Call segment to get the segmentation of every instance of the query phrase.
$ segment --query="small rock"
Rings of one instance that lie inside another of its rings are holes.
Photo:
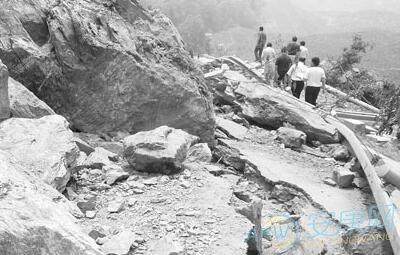
[[[105,237],[101,237],[96,239],[96,244],[101,245],[103,245],[107,240],[108,242],[108,238]]]
[[[115,158],[118,157],[117,155],[100,147],[96,147],[94,152],[91,153],[87,158],[84,164],[87,168],[91,168],[102,169],[102,167],[113,164]]]
[[[346,163],[344,167],[348,169],[353,172],[360,172],[358,173],[362,172],[362,168],[361,165],[357,159],[358,158],[352,158],[352,160],[350,162]]]
[[[132,207],[138,202],[137,199],[130,197],[132,198],[129,198],[127,203],[129,207]]]
[[[139,189],[135,188],[137,189],[132,189],[132,191],[136,194],[143,194],[145,191],[141,189]]]
[[[97,212],[95,211],[86,211],[85,216],[87,217],[85,218],[94,219],[96,216]]]
[[[66,189],[66,194],[68,199],[71,200],[75,200],[78,196],[74,190],[72,189],[74,188],[68,187]]]
[[[128,181],[127,184],[128,184],[130,188],[135,189],[144,189],[146,186],[142,183],[135,181]]]
[[[115,165],[107,165],[109,166],[104,166],[103,169],[106,173],[105,174],[105,180],[106,184],[111,185],[115,184],[116,182],[124,180],[128,178],[129,176],[129,174],[122,169],[122,167]]]
[[[158,198],[154,198],[149,201],[152,203],[162,203],[168,200],[167,199],[166,197],[160,197]]]
[[[95,176],[99,176],[103,175],[103,171],[99,169],[91,169],[89,172],[89,174]]]
[[[86,155],[90,155],[91,153],[95,151],[96,150],[87,143],[78,137],[74,137],[74,140],[80,151],[85,153]]]
[[[337,147],[332,151],[332,156],[335,160],[346,161],[350,158],[350,153],[346,146],[342,145]]]
[[[149,248],[150,254],[155,255],[181,255],[185,254],[185,250],[184,247],[178,242],[174,240],[178,239],[170,234],[160,240],[158,240]]]
[[[359,178],[355,178],[353,182],[356,187],[362,189],[368,186],[369,184],[367,179],[366,178],[358,177]]]
[[[150,178],[143,180],[143,184],[150,186],[153,186],[158,184],[158,178],[154,177],[155,178]]]
[[[95,230],[91,230],[88,235],[93,239],[96,240],[99,238],[102,238],[106,236],[103,232],[98,230],[99,229],[93,229]]]
[[[122,211],[124,207],[125,203],[125,200],[123,199],[117,199],[115,200],[110,202],[107,208],[108,212],[111,213],[118,213]]]
[[[282,127],[278,129],[278,133],[277,140],[281,141],[285,146],[285,147],[292,148],[301,148],[303,144],[305,144],[307,137],[307,136],[304,132],[294,129],[286,127]]]
[[[335,181],[330,178],[326,178],[324,181],[324,183],[330,186],[335,187],[337,185]]]
[[[103,244],[102,249],[106,254],[121,255],[127,255],[129,252],[133,243],[135,242],[136,237],[134,233],[128,230],[126,230],[113,236],[109,239]]]
[[[352,186],[353,181],[355,177],[354,173],[348,170],[343,168],[338,168],[340,169],[336,169],[333,174],[333,178],[336,182],[340,188],[348,188]]]
[[[210,149],[206,143],[201,143],[195,145],[190,148],[187,154],[186,160],[184,161],[189,162],[207,162],[205,163],[211,162],[212,158],[212,154]]]
[[[94,200],[90,200],[88,201],[81,201],[77,202],[77,205],[80,210],[85,214],[87,211],[91,211],[95,210],[96,204]]]
[[[180,183],[180,186],[186,189],[188,189],[192,186],[191,185],[188,181],[184,181]]]

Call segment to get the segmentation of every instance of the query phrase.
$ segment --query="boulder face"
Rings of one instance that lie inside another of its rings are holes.
[[[250,122],[262,127],[273,128],[275,129],[281,127],[284,123],[288,123],[297,129],[304,132],[309,140],[316,140],[325,143],[333,143],[338,142],[339,138],[336,129],[325,121],[312,107],[305,103],[295,99],[286,93],[274,88],[266,88],[264,85],[256,83],[241,83],[235,91],[239,95],[244,96],[241,102],[242,116]]]
[[[10,110],[8,94],[8,71],[6,66],[0,61],[0,121],[9,118],[10,114]]]
[[[47,104],[40,100],[31,92],[21,84],[10,77],[8,80],[8,91],[10,103],[10,108],[12,117],[19,118],[40,118],[49,115],[56,114]]]
[[[200,139],[183,131],[165,126],[163,126],[154,130],[145,132],[140,132],[124,139],[124,156],[133,168],[138,171],[155,172],[169,174],[179,171],[184,161],[191,146]]]
[[[62,116],[56,115],[51,115],[37,119],[33,119],[11,118],[0,123],[0,149],[10,154],[13,158],[15,164],[24,168],[26,172],[33,176],[38,177],[53,187],[62,192],[70,178],[71,172],[69,167],[72,166],[79,155],[79,150],[74,141],[72,132],[68,127],[68,122]]]
[[[181,129],[198,136],[208,143],[213,141],[215,120],[212,105],[212,97],[207,88],[199,68],[194,63],[185,49],[180,36],[168,18],[157,12],[147,12],[134,0],[96,0],[92,1],[82,0],[51,1],[45,0],[11,0],[2,3],[0,27],[0,57],[10,70],[11,76],[23,84],[58,113],[66,117],[77,130],[93,133],[104,133],[114,131],[135,132],[152,129],[164,125]]]
[[[31,175],[25,174],[25,169],[17,167],[7,159],[11,156],[0,150],[0,213],[1,217],[0,224],[0,254],[15,254],[34,255],[39,254],[48,255],[52,254],[73,255],[79,254],[84,255],[98,255],[103,254],[98,249],[95,244],[75,223],[76,219],[69,213],[72,204],[68,201],[55,190],[37,178]]]

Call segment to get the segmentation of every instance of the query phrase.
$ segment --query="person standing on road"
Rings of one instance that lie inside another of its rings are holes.
[[[292,39],[292,43],[291,41],[287,46],[288,51],[288,55],[289,55],[293,63],[296,62],[297,62],[299,56],[300,50],[300,46],[297,42],[298,39],[295,35]]]
[[[286,82],[285,79],[286,75],[290,68],[292,64],[292,60],[291,59],[288,55],[287,52],[288,52],[286,47],[283,47],[281,50],[281,54],[277,59],[275,63],[276,67],[276,69],[278,85],[281,86],[281,84]]]
[[[276,53],[274,49],[273,50],[272,45],[271,43],[267,43],[267,47],[263,50],[261,58],[262,59],[262,63],[264,63],[264,73],[266,81],[270,83],[271,87],[273,84],[273,83],[275,72],[275,64]]]
[[[322,86],[323,93],[325,93],[325,89],[326,77],[325,71],[319,65],[321,60],[317,57],[313,57],[311,61],[312,61],[312,65],[307,71],[306,80],[305,101],[315,106],[316,106],[316,102]]]
[[[300,96],[303,90],[304,86],[304,81],[306,77],[308,68],[305,64],[305,58],[299,58],[298,62],[293,64],[289,70],[287,74],[290,80],[292,94],[297,98],[300,98]]]
[[[260,27],[259,30],[256,46],[254,52],[256,60],[256,61],[261,62],[261,58],[263,50],[265,46],[267,40],[267,36],[265,32],[263,27]]]
[[[300,44],[300,49],[299,58],[304,58],[305,60],[306,61],[304,62],[305,64],[308,57],[309,53],[308,50],[305,45],[306,45],[305,41],[301,41]]]

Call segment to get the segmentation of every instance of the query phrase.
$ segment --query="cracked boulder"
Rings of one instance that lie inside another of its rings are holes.
[[[71,176],[71,171],[70,167],[74,164],[79,155],[79,150],[74,141],[72,132],[66,119],[58,115],[51,115],[36,119],[11,118],[0,123],[0,150],[7,152],[11,155],[16,164],[22,167],[31,175],[38,177],[61,192],[65,189],[65,187]]]
[[[12,117],[19,118],[40,118],[49,115],[54,115],[55,113],[48,105],[36,97],[36,96],[20,83],[13,79],[9,77],[8,84],[8,89],[10,104],[11,113]]]
[[[275,88],[268,88],[261,84],[255,83],[240,83],[239,87],[235,91],[236,94],[244,97],[239,101],[242,109],[242,116],[251,123],[255,124],[261,127],[277,129],[287,123],[291,124],[294,128],[307,134],[307,138],[311,141],[317,140],[323,143],[337,143],[339,139],[337,130],[333,126],[329,124],[310,106]]]
[[[88,255],[99,255],[104,254],[99,251],[94,241],[80,228],[75,223],[76,219],[70,214],[74,209],[71,203],[53,188],[46,184],[38,178],[30,174],[31,169],[22,167],[12,161],[7,160],[12,156],[0,149],[0,190],[2,190],[0,198],[0,254],[22,254],[26,255],[47,254],[54,254],[73,255],[77,254]]]
[[[166,125],[184,130],[201,138],[205,142],[213,144],[215,122],[211,95],[199,68],[190,57],[177,30],[169,19],[157,11],[146,11],[137,1],[127,0],[82,1],[70,0],[57,1],[35,0],[3,0],[0,12],[0,39],[0,57],[10,70],[10,76],[23,84],[59,114],[65,116],[77,131],[92,133],[106,133],[118,131],[133,133]]]
[[[199,138],[189,134],[182,130],[171,128],[166,126],[162,126],[153,130],[144,132],[140,132],[124,139],[124,157],[135,170],[156,173],[154,172],[168,174],[176,172],[180,170],[183,163],[187,156],[190,147],[197,142],[198,142]]]

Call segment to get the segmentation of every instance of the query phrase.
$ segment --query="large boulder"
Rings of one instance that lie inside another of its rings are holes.
[[[339,139],[337,131],[334,127],[329,124],[309,105],[296,99],[288,94],[276,88],[270,88],[258,83],[241,83],[234,93],[244,97],[241,101],[242,115],[250,122],[262,127],[273,128],[279,128],[285,123],[289,123],[297,129],[306,133],[309,140],[317,140],[323,143],[331,143],[338,142]]]
[[[39,99],[30,91],[20,83],[10,77],[8,80],[8,91],[10,103],[10,108],[12,117],[19,118],[40,118],[49,115],[55,114],[55,112],[45,103]]]
[[[154,172],[169,174],[180,170],[183,162],[186,158],[190,147],[200,139],[183,131],[165,126],[163,126],[151,131],[137,133],[124,139],[124,157],[128,160],[129,164],[139,171]]]
[[[0,61],[0,121],[9,118],[10,114],[10,110],[8,94],[8,71],[6,66]]]
[[[39,254],[46,255],[98,255],[103,254],[98,249],[93,241],[75,223],[76,219],[69,212],[73,210],[73,205],[62,196],[55,190],[34,176],[30,175],[30,169],[25,169],[15,165],[8,160],[12,156],[0,150],[0,250],[0,254],[9,255],[35,255]]]
[[[67,0],[59,1],[37,0],[3,0],[0,12],[0,39],[0,57],[11,71],[11,76],[23,84],[58,113],[66,117],[77,130],[93,133],[105,133],[115,131],[124,131],[134,133],[166,125],[184,130],[209,143],[213,142],[215,121],[212,106],[212,97],[206,85],[202,74],[185,49],[181,37],[169,19],[157,11],[148,12],[139,5],[136,0],[101,0],[87,1]]]
[[[36,119],[11,118],[0,123],[0,149],[11,154],[15,160],[15,164],[22,166],[29,173],[43,180],[48,184],[62,192],[70,178],[71,173],[70,169],[79,155],[79,150],[74,141],[72,132],[68,127],[68,122],[62,116],[56,115],[51,115]]]

